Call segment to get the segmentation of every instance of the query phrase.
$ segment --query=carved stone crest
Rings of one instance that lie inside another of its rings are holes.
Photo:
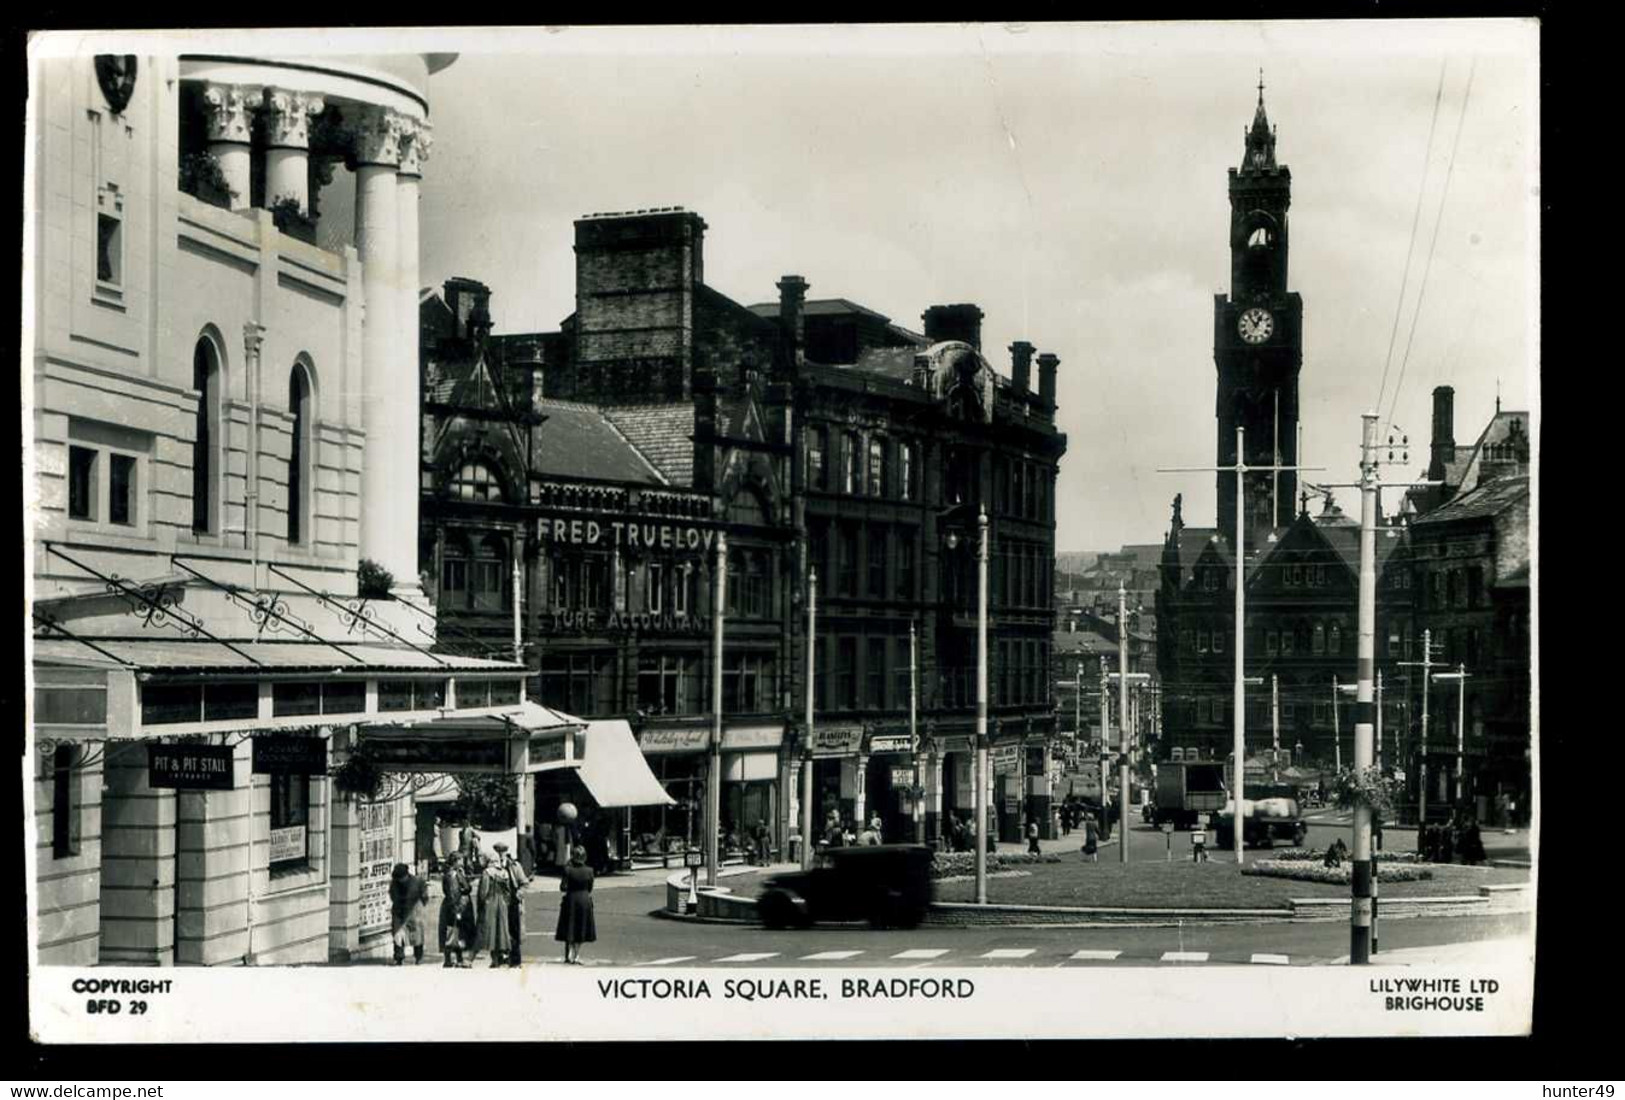
[[[130,101],[136,81],[137,59],[136,55],[120,55],[105,54],[94,56],[94,67],[99,86],[113,114],[120,114]]]

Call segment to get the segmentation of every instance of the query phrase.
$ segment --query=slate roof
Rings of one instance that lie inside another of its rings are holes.
[[[605,407],[600,414],[621,433],[670,484],[685,487],[693,484],[693,436],[695,429],[695,407],[691,401],[665,404]]]
[[[539,430],[537,468],[543,476],[604,479],[660,485],[668,482],[663,472],[611,420],[604,410],[592,405],[548,399],[537,402],[537,409],[547,418]]]
[[[1527,475],[1515,475],[1497,479],[1480,485],[1450,502],[1417,517],[1411,522],[1418,527],[1440,523],[1493,516],[1520,506],[1527,508],[1529,488]]]

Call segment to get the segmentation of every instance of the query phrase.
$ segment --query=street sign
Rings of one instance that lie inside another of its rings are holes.
[[[697,868],[703,866],[704,861],[703,852],[699,849],[690,848],[685,850],[684,855],[684,866],[692,868]]]

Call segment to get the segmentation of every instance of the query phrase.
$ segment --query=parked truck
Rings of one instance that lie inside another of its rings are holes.
[[[1165,822],[1172,822],[1176,828],[1190,828],[1197,824],[1200,815],[1220,811],[1227,801],[1223,764],[1216,762],[1171,762],[1157,765],[1155,801],[1145,818],[1155,827]]]

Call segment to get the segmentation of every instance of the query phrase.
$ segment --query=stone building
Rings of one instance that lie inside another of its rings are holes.
[[[842,298],[807,302],[805,279],[785,276],[778,301],[744,307],[704,283],[704,220],[691,212],[671,208],[583,217],[576,224],[576,308],[556,332],[490,336],[483,355],[535,420],[528,498],[510,525],[523,544],[524,642],[541,700],[586,717],[622,716],[634,722],[646,758],[681,806],[634,815],[636,832],[694,833],[690,808],[702,798],[713,708],[711,636],[717,541],[728,544],[723,650],[722,821],[740,829],[765,820],[781,845],[799,821],[799,767],[812,749],[818,819],[832,809],[853,820],[879,814],[891,838],[936,832],[939,813],[971,806],[968,766],[973,711],[975,510],[987,508],[993,540],[992,712],[1002,732],[1001,787],[1012,832],[1028,795],[1046,799],[1042,766],[1024,776],[1023,738],[1042,750],[1054,723],[1048,693],[1054,477],[1065,438],[1053,428],[1056,355],[1038,355],[1039,388],[1031,389],[1033,347],[1015,345],[1012,378],[1001,378],[980,354],[980,311],[973,306],[932,307],[919,334]],[[439,580],[442,623],[449,622],[444,529],[455,494],[448,474],[467,465],[434,458],[425,465],[424,569]],[[819,583],[813,745],[805,732],[805,617],[813,569]],[[908,723],[909,626],[913,625],[919,671],[918,717],[926,738],[918,769]],[[489,451],[493,483],[520,488],[516,460]],[[456,434],[443,410],[425,406],[425,431],[448,441]],[[445,302],[425,305],[426,326],[458,313],[449,284]],[[501,634],[493,610],[488,638]]]
[[[32,740],[36,842],[29,855],[41,963],[208,964],[317,962],[387,951],[389,866],[416,859],[410,823],[414,774],[442,761],[422,748],[429,737],[480,749],[490,770],[523,771],[532,731],[555,723],[524,699],[521,666],[435,652],[433,619],[417,586],[413,354],[397,323],[415,306],[418,183],[429,149],[426,86],[451,55],[332,58],[94,55],[76,38],[76,52],[53,57],[43,39],[31,91],[26,405],[30,414]],[[349,158],[359,211],[352,242],[316,247],[312,198],[336,158]],[[363,745],[385,778],[369,799],[341,779]],[[362,558],[394,576],[393,591],[357,589]]]

